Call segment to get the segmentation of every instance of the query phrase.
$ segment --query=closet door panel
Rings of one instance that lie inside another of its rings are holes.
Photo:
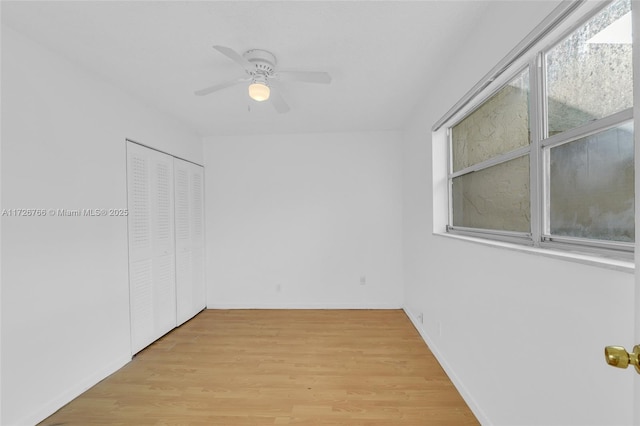
[[[175,290],[175,251],[173,213],[173,157],[136,144],[127,142],[127,160],[129,258],[129,276],[132,352],[136,353],[176,326]]]
[[[175,179],[175,210],[176,240],[176,280],[177,302],[177,321],[180,325],[192,317],[191,307],[193,303],[191,293],[192,270],[191,266],[191,246],[190,241],[191,231],[190,227],[189,190],[189,163],[178,159],[174,159]]]
[[[204,255],[203,202],[203,168],[194,164],[174,158],[175,180],[176,266],[177,310],[178,324],[182,324],[196,314],[205,307],[204,274],[203,259]]]
[[[152,232],[154,267],[153,271],[154,283],[154,316],[156,327],[156,339],[176,326],[175,250],[174,229],[174,216],[173,157],[155,151],[153,188],[154,187],[153,207],[151,214],[153,225]]]
[[[149,153],[136,145],[127,144],[127,164],[128,210],[129,276],[131,333],[132,352],[136,353],[153,341],[155,327],[154,323],[153,282],[152,264],[153,246],[151,237],[152,227],[150,214],[151,208],[151,185],[152,159]]]

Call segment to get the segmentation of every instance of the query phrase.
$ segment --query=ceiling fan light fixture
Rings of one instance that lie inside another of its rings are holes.
[[[269,86],[263,83],[254,81],[250,84],[248,89],[250,97],[254,100],[260,102],[268,100],[270,95],[270,90]]]

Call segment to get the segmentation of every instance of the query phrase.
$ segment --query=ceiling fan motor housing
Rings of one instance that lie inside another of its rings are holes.
[[[256,66],[256,71],[251,75],[255,76],[260,74],[266,77],[272,77],[275,71],[275,66],[277,62],[275,57],[272,53],[265,50],[259,49],[253,49],[244,53],[243,57]]]

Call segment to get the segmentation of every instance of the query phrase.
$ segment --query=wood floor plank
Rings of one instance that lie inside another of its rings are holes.
[[[205,310],[192,320],[168,334],[141,352],[130,363],[83,394],[41,423],[46,426],[61,425],[215,425],[237,426],[252,425],[377,426],[478,425],[477,421],[402,310]]]

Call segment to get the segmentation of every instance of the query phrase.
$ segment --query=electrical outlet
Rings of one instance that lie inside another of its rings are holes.
[[[366,275],[365,277],[364,275],[360,277],[360,285],[366,285]]]
[[[442,336],[442,325],[441,321],[438,321],[437,326],[438,324],[438,332],[439,336]]]
[[[421,313],[423,312],[419,313],[417,317],[420,324],[421,323],[422,325],[423,321],[423,313]]]
[[[277,286],[276,284],[276,292],[279,293],[282,291],[282,287],[279,283]]]

